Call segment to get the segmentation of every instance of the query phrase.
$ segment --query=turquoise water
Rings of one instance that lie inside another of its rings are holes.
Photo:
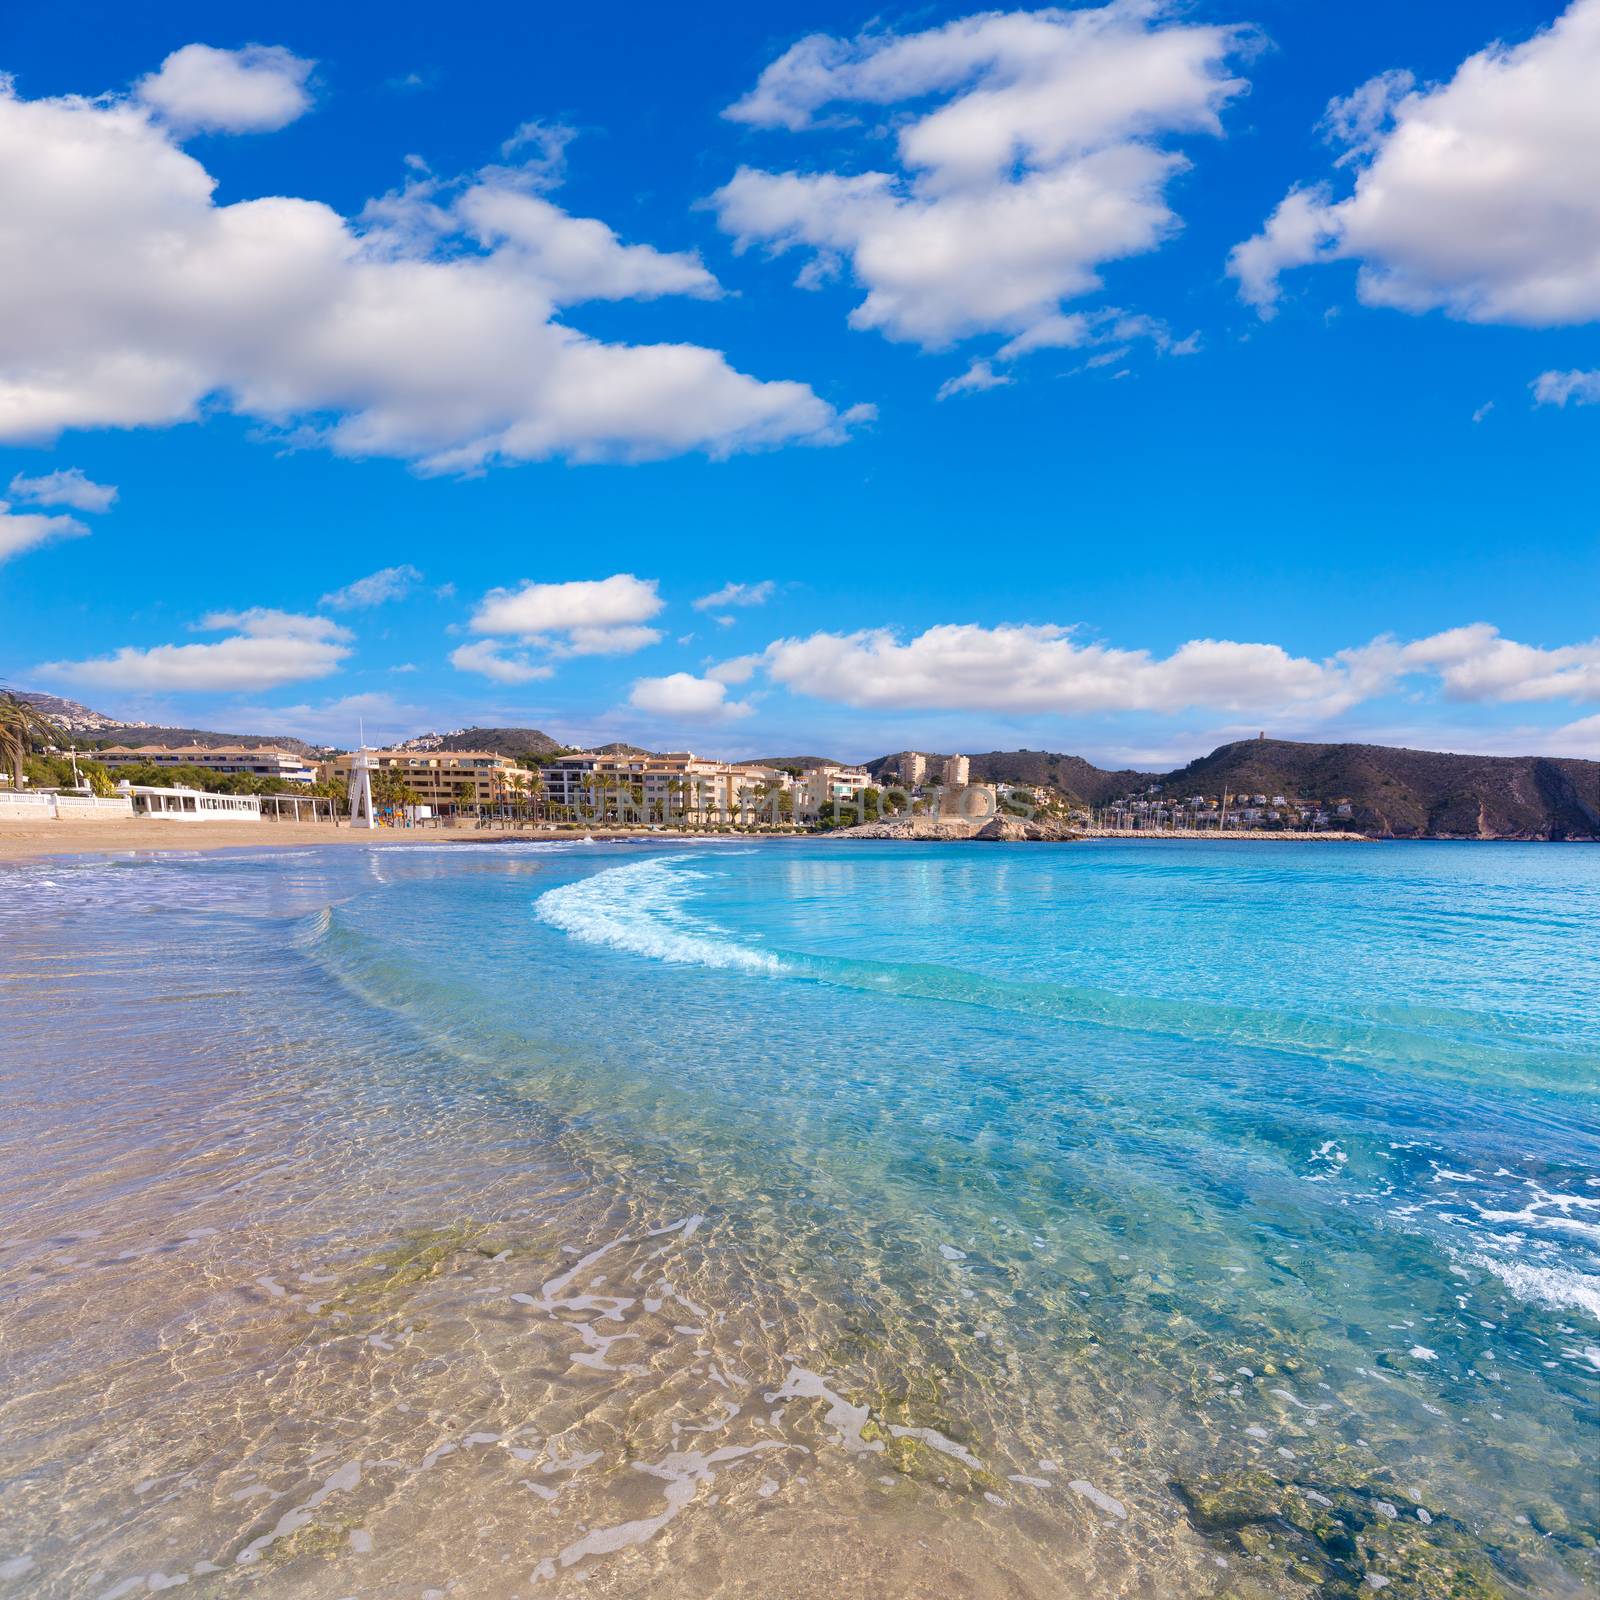
[[[1572,846],[1118,844],[1066,847],[801,843],[399,848],[27,865],[0,882],[6,960],[0,1328],[16,1387],[1,1405],[0,1555],[43,1593],[95,1593],[175,1575],[220,1588],[272,1561],[281,1587],[306,1595],[581,1585],[583,1593],[830,1593],[880,1551],[867,1593],[1466,1595],[1593,1593],[1600,1340],[1600,855]],[[162,1429],[174,1406],[205,1424],[180,1444]]]

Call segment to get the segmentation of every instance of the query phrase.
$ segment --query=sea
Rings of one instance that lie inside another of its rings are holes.
[[[624,843],[411,844],[69,857],[0,866],[0,1595],[379,1597],[1127,1597],[1582,1596],[1600,1587],[1600,851],[1550,844],[1122,841],[1055,846],[717,838]]]

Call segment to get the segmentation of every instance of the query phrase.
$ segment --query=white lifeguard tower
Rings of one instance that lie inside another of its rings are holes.
[[[354,829],[374,829],[378,826],[374,809],[371,780],[372,764],[369,751],[363,743],[353,757],[348,786],[348,794],[350,810],[350,826]]]

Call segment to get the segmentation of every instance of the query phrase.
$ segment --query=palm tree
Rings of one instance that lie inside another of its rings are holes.
[[[54,737],[56,730],[53,724],[31,704],[8,690],[0,693],[0,765],[9,771],[13,787],[22,788],[24,762],[36,738],[44,741]]]

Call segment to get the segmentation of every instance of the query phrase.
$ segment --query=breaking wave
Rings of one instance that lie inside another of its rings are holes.
[[[1498,1084],[1593,1093],[1595,1060],[1556,1049],[1531,1050],[1516,1034],[1498,1033],[1492,1016],[1395,1007],[1365,1014],[1357,1008],[1338,1016],[1124,993],[1081,985],[1009,979],[936,962],[902,962],[753,947],[730,930],[689,910],[698,885],[710,876],[678,860],[651,859],[614,867],[544,893],[534,904],[539,919],[577,940],[665,962],[826,984],[889,997],[975,1007],[1024,1017],[1280,1051],[1361,1065],[1397,1066],[1429,1075],[1489,1078]]]
[[[544,893],[535,904],[540,919],[581,942],[611,947],[667,962],[771,974],[781,973],[782,965],[774,955],[738,944],[724,928],[688,913],[684,904],[701,874],[654,859],[613,868]]]

